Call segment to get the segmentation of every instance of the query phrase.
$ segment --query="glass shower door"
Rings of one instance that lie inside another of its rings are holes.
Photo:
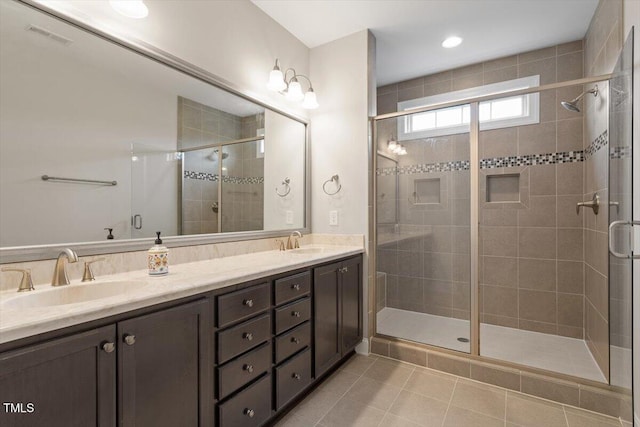
[[[633,102],[633,32],[628,38],[619,57],[610,82],[609,126],[610,130],[609,153],[609,308],[610,315],[609,324],[610,341],[609,346],[610,368],[610,383],[631,393],[632,383],[632,259],[639,257],[632,244],[633,233],[630,229],[633,222],[632,210],[633,206],[632,176],[633,168],[632,138]],[[632,419],[629,412],[627,419]],[[636,221],[635,226],[640,226]]]
[[[376,121],[376,129],[378,154],[376,171],[377,193],[377,333],[469,353],[470,323],[470,157],[468,123],[468,105],[451,108]]]

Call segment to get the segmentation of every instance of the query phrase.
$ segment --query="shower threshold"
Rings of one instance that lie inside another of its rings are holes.
[[[487,324],[480,324],[480,347],[482,356],[575,376],[601,382],[607,382],[590,352],[584,340]],[[468,320],[464,320],[392,308],[386,307],[377,313],[377,333],[468,353],[470,349],[469,343],[461,342],[457,338],[469,338],[470,325]]]

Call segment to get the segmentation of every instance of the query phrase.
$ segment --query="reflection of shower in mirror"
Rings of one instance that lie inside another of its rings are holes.
[[[219,149],[214,149],[206,158],[211,161],[217,161],[218,159],[218,157]],[[229,157],[227,152],[223,152],[222,154],[222,158],[223,160]]]

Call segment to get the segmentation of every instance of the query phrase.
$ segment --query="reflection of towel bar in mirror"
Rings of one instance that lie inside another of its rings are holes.
[[[252,191],[247,191],[236,190],[232,191],[228,191],[225,193],[230,194],[246,194],[256,196],[258,196],[258,192],[256,191],[250,192]]]
[[[339,176],[336,174],[326,181],[324,183],[322,188],[325,193],[326,194],[331,196],[337,194],[341,189],[341,185],[339,182]],[[336,187],[336,191],[332,192],[332,193],[327,191],[326,186],[326,185],[331,182],[335,182]]]
[[[44,181],[60,181],[78,183],[85,183],[103,185],[116,186],[118,181],[110,181],[98,180],[84,179],[68,178],[58,177],[54,177],[46,175],[42,175],[41,178]]]
[[[287,196],[290,192],[291,191],[290,184],[290,179],[287,177],[283,180],[281,185],[285,187],[285,189],[282,194],[279,191],[277,186],[276,188],[276,193],[279,197],[283,197]]]

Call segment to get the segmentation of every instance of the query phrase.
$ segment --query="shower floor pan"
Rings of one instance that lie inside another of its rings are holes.
[[[486,324],[480,324],[480,349],[483,356],[602,382],[607,382],[583,340]],[[469,338],[469,321],[386,307],[377,313],[377,332],[381,334],[465,352],[471,351],[469,343],[461,342],[457,338]]]

